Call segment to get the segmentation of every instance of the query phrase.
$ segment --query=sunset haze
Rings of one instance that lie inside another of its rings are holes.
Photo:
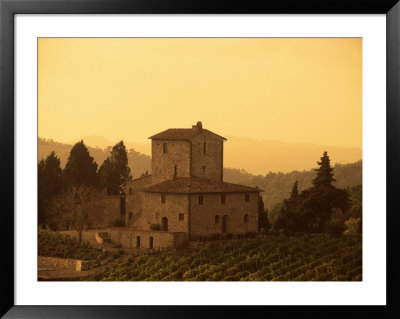
[[[274,140],[289,143],[303,143],[358,148],[361,159],[362,139],[362,38],[82,38],[39,38],[38,43],[38,75],[39,79],[38,132],[39,137],[50,138],[58,142],[71,143],[85,136],[100,136],[114,142],[121,140],[133,143],[149,143],[148,137],[169,128],[189,128],[198,121],[202,121],[204,127],[223,136],[235,136],[259,141]]]

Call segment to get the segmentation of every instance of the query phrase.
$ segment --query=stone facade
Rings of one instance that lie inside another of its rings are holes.
[[[152,141],[152,175],[147,176],[127,183],[126,211],[127,211],[125,231],[120,230],[113,235],[116,241],[124,242],[123,246],[132,247],[132,236],[141,231],[151,232],[143,234],[144,238],[153,237],[153,245],[160,240],[161,247],[173,244],[173,234],[185,234],[186,239],[196,239],[202,236],[211,236],[218,233],[225,233],[238,234],[258,231],[258,197],[261,189],[223,182],[223,143],[226,139],[214,133],[202,128],[202,124],[199,122],[190,129],[170,129],[150,137]]]
[[[192,138],[191,146],[192,144],[191,153],[192,164],[191,169],[191,176],[194,176],[211,180],[222,181],[223,179],[223,139],[213,134],[206,131]]]
[[[139,217],[142,222],[137,229],[146,229],[150,230],[151,225],[159,225],[160,229],[173,232],[188,232],[188,215],[189,199],[186,194],[169,194],[149,193],[145,193],[145,201],[143,209],[143,215]],[[164,202],[161,200],[164,195]]]
[[[152,182],[155,184],[163,181],[172,179],[177,176],[184,177],[190,177],[190,153],[191,145],[189,141],[173,140],[165,140],[154,140],[152,143]]]
[[[145,187],[151,185],[152,181],[152,175],[148,175],[143,177],[133,180],[126,182],[126,204],[125,225],[132,227],[140,227],[141,216],[143,216],[143,212],[144,200],[145,195],[142,191]]]
[[[248,193],[248,203],[246,200],[246,193],[228,193],[224,194],[191,194],[190,225],[190,239],[195,239],[200,236],[207,236],[219,233],[228,233],[237,234],[258,231],[258,193]],[[199,204],[199,196],[203,197],[203,204]],[[223,204],[222,196],[225,196],[225,203]]]
[[[186,233],[173,232],[155,231],[138,230],[126,229],[110,229],[109,231],[110,237],[112,241],[121,243],[122,247],[129,249],[134,248],[151,249],[174,248],[179,248],[185,245],[188,239]]]

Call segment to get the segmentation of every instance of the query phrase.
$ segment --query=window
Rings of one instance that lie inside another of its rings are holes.
[[[215,224],[218,224],[219,222],[220,217],[221,216],[217,215],[215,217]]]
[[[249,217],[247,214],[245,215],[244,216],[244,223],[248,223]]]
[[[168,219],[167,217],[163,217],[162,219],[162,223],[161,228],[163,231],[168,231]]]
[[[129,212],[129,220],[132,219],[133,215],[133,213],[131,212]]]
[[[202,166],[202,172],[205,173],[205,171],[206,167],[204,166]]]
[[[165,194],[161,194],[161,201],[162,203],[166,203],[166,195]]]
[[[250,198],[250,195],[249,194],[245,194],[245,201],[248,202],[249,202]]]
[[[132,188],[129,188],[129,195],[132,195],[133,191],[132,192]]]
[[[221,204],[225,204],[226,200],[226,199],[225,195],[221,195]]]
[[[206,154],[206,142],[204,142],[203,147],[203,153]]]
[[[153,249],[153,237],[149,237],[149,248],[152,249]]]
[[[199,205],[202,205],[203,203],[203,195],[199,195]]]
[[[167,143],[163,143],[163,153],[167,153]]]
[[[184,214],[183,213],[179,213],[179,218],[180,222],[182,220],[184,220]]]
[[[140,247],[140,236],[137,236],[136,239],[136,247]]]

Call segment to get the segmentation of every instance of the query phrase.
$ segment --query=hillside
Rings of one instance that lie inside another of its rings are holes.
[[[276,173],[270,172],[265,175],[254,175],[243,169],[228,168],[224,168],[224,181],[228,182],[241,184],[254,187],[257,186],[264,190],[262,194],[266,208],[271,209],[278,203],[288,196],[294,182],[297,180],[300,191],[310,187],[312,180],[315,176],[315,172],[313,169],[300,171],[294,171],[287,173],[280,172]],[[351,164],[335,164],[334,176],[337,180],[336,186],[341,188],[359,185],[362,184],[362,160]],[[51,151],[55,151],[56,155],[61,158],[61,167],[64,168],[69,156],[72,145],[60,143],[50,140],[38,138],[38,160],[47,157]],[[131,169],[133,178],[136,178],[146,171],[151,172],[151,158],[132,149],[128,150],[128,163]],[[109,154],[111,149],[111,145],[107,149],[95,148],[88,146],[89,153],[100,166]],[[323,152],[310,159],[310,167],[317,167],[316,162]]]
[[[85,136],[80,138],[79,140],[83,139],[86,145],[94,148],[98,148],[105,149],[119,142],[120,140],[111,141],[103,137],[94,135],[89,135],[91,136]],[[127,149],[133,149],[136,151],[145,155],[151,155],[151,145],[150,141],[145,141],[148,143],[133,143],[124,140],[124,143]],[[78,140],[74,141],[71,141],[67,143],[72,145],[75,144]]]
[[[225,168],[224,171],[224,180],[228,182],[241,184],[254,187],[257,186],[263,190],[262,194],[265,206],[270,210],[277,204],[283,201],[284,198],[288,198],[294,183],[297,179],[299,191],[309,188],[312,184],[312,180],[315,178],[316,174],[313,169],[305,171],[293,171],[289,173],[276,173],[270,172],[264,176],[259,175],[257,176],[251,174],[244,170],[237,169]],[[351,164],[336,164],[334,167],[334,178],[336,179],[335,186],[339,188],[345,188],[362,184],[362,161],[358,161]]]
[[[64,168],[67,162],[71,148],[72,148],[72,144],[65,144],[56,142],[52,140],[46,139],[38,138],[38,160],[45,158],[49,155],[51,151],[54,151],[61,161],[61,167]],[[128,162],[131,169],[132,174],[133,178],[137,178],[143,173],[151,170],[151,160],[149,156],[142,154],[138,152],[133,149],[128,149]],[[87,146],[90,154],[94,159],[96,163],[100,166],[110,153],[112,147],[110,146],[105,149],[99,148],[95,148]]]
[[[224,136],[228,139],[224,144],[224,167],[243,168],[255,175],[259,174],[263,175],[269,172],[290,172],[296,170],[308,170],[314,168],[316,161],[326,150],[331,159],[332,164],[341,163],[341,164],[352,163],[362,159],[362,150],[359,148],[353,148],[337,146],[300,143],[288,143],[280,141],[270,140],[260,140],[231,136]]]
[[[263,175],[270,171],[275,172],[290,172],[296,170],[305,170],[312,169],[315,165],[315,160],[326,150],[332,160],[332,164],[339,163],[343,164],[356,162],[362,158],[362,150],[359,148],[355,148],[327,145],[321,145],[306,143],[290,143],[274,140],[259,140],[252,138],[247,138],[232,136],[224,136],[228,139],[224,144],[224,166],[228,167],[241,168],[246,169],[249,173],[257,175],[259,174]],[[100,136],[91,135],[82,137],[86,145],[95,148],[105,149],[116,144],[119,140],[112,141]],[[133,143],[124,139],[125,145],[127,149],[134,149],[135,151],[145,155],[151,156],[151,144],[150,140],[144,140],[143,143]],[[66,143],[73,145],[77,140]]]

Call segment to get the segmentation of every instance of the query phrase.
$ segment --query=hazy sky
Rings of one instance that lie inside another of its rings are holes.
[[[39,74],[39,137],[50,138],[62,142],[70,142],[83,136],[98,135],[114,141],[121,139],[133,142],[146,142],[148,137],[168,128],[188,128],[200,120],[205,128],[223,136],[230,135],[260,139],[272,139],[288,142],[311,143],[355,147],[362,147],[362,42],[361,38],[317,39],[272,39],[264,38],[198,39],[192,38],[170,39],[49,39],[41,38],[39,42],[38,70]]]

